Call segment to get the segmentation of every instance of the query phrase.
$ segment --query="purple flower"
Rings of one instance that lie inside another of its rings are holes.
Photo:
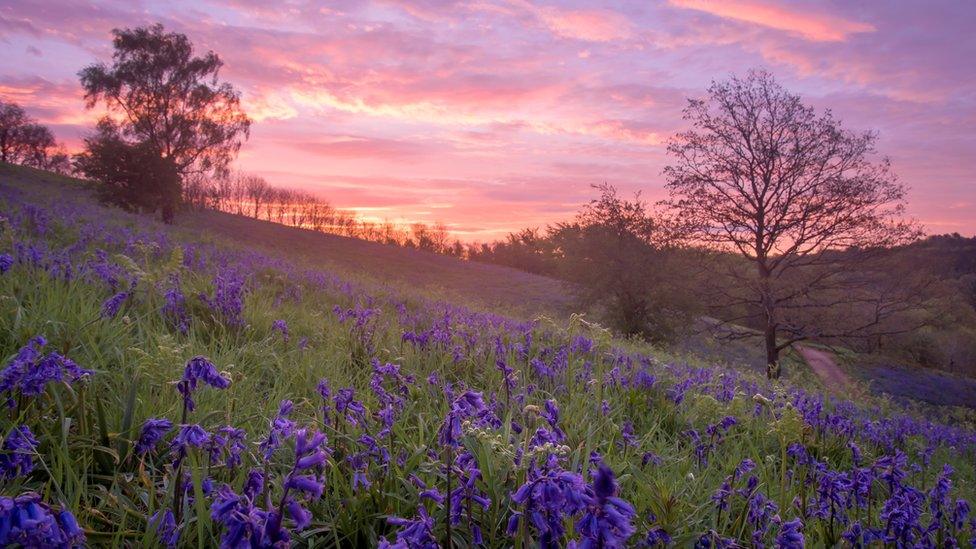
[[[190,319],[186,307],[186,299],[181,289],[178,278],[174,277],[173,284],[164,294],[164,303],[161,309],[162,315],[183,335],[188,335]]]
[[[292,435],[295,424],[289,417],[293,409],[293,403],[289,400],[283,400],[279,405],[279,409],[276,415],[272,420],[267,438],[259,445],[265,459],[270,459],[273,454],[281,445],[284,439]]]
[[[56,515],[37,493],[29,492],[14,498],[0,496],[0,546],[43,547],[80,547],[85,545],[85,536],[72,513],[66,507]]]
[[[472,533],[472,537],[476,539],[480,534],[480,526],[473,520],[472,509],[476,505],[483,509],[488,509],[491,504],[490,498],[478,486],[478,482],[482,475],[474,456],[468,452],[463,452],[457,455],[454,465],[454,472],[457,477],[457,487],[448,494],[450,502],[450,520],[452,525],[459,524],[463,515],[467,517],[468,528]],[[478,541],[474,541],[475,546]]]
[[[12,255],[5,253],[0,254],[0,274],[5,274],[12,266],[14,262],[14,259]]]
[[[295,523],[294,527],[297,532],[305,529],[311,524],[312,514],[296,500],[289,498],[286,503],[286,507],[289,515]]]
[[[849,528],[842,533],[842,538],[853,548],[859,548],[864,547],[862,536],[864,535],[863,529],[859,521],[856,521],[851,524]]]
[[[289,329],[287,324],[285,320],[280,319],[273,321],[272,326],[272,331],[276,331],[280,333],[284,341],[287,342],[289,341]]]
[[[389,524],[400,528],[396,535],[396,542],[392,544],[382,537],[378,547],[382,549],[436,549],[440,547],[434,534],[434,521],[428,514],[425,508],[421,504],[418,508],[418,516],[414,519],[405,519],[397,517],[389,517],[387,520]]]
[[[642,466],[646,466],[650,463],[656,466],[659,466],[663,464],[663,459],[655,453],[651,452],[645,452],[642,456],[641,462]]]
[[[183,380],[187,382],[191,391],[196,389],[199,380],[206,384],[218,389],[226,389],[230,384],[230,380],[218,371],[213,363],[205,357],[201,356],[196,356],[188,361],[184,371]]]
[[[466,391],[452,402],[451,409],[439,431],[439,442],[445,445],[458,446],[463,435],[462,426],[463,421],[470,418],[479,419],[485,418],[490,412],[485,405],[482,393],[473,391]]]
[[[365,422],[365,408],[361,402],[355,399],[355,390],[352,388],[343,388],[338,391],[334,398],[335,409],[337,414],[336,421],[342,416],[353,427]]]
[[[242,430],[228,425],[220,428],[212,434],[207,444],[207,447],[210,457],[211,466],[216,466],[223,465],[230,469],[234,469],[241,464],[242,458],[241,454],[246,450],[246,433]]]
[[[242,316],[244,301],[244,291],[245,281],[243,277],[236,273],[224,269],[214,279],[214,291],[213,298],[201,293],[200,297],[216,315],[222,318],[227,325],[233,327],[240,327],[244,325],[244,320]]]
[[[36,452],[36,448],[39,443],[29,428],[25,425],[18,425],[13,428],[3,441],[3,452],[0,456],[0,478],[8,480],[27,475],[33,470],[33,462],[32,457]]]
[[[643,542],[644,546],[649,547],[655,547],[659,545],[666,547],[673,541],[671,537],[663,528],[656,526],[649,530]]]
[[[144,455],[152,451],[165,434],[173,427],[173,423],[169,420],[164,418],[151,418],[145,421],[141,429],[139,438],[135,447],[136,454]]]
[[[557,547],[561,545],[564,535],[564,519],[574,515],[586,508],[590,498],[587,494],[587,488],[579,474],[560,469],[552,457],[543,470],[534,468],[530,469],[528,479],[511,498],[514,503],[523,507],[523,511],[510,519],[508,526],[509,531],[517,530],[519,520],[529,520],[529,524],[536,530],[539,536],[539,544],[543,547]]]
[[[803,527],[803,522],[799,518],[783,523],[776,538],[777,547],[785,549],[803,549],[805,541],[801,530]]]
[[[633,423],[629,421],[625,421],[621,432],[622,446],[636,447],[640,445],[634,433]]]
[[[257,497],[263,490],[263,474],[258,470],[249,471],[248,479],[240,496],[226,484],[217,489],[211,504],[211,520],[223,525],[224,531],[221,536],[221,548],[234,548],[244,546],[263,547],[262,540],[268,527],[267,521],[273,515],[253,505]]]
[[[179,541],[180,533],[180,529],[176,523],[172,510],[168,509],[162,511],[158,511],[149,518],[149,526],[156,534],[160,542],[169,548],[176,547]]]
[[[626,501],[617,497],[618,487],[613,471],[606,464],[601,464],[595,473],[590,491],[589,502],[583,515],[576,523],[576,530],[583,538],[580,548],[608,548],[623,547],[635,531],[633,520],[636,514],[632,505]]]
[[[21,395],[32,397],[43,393],[48,383],[66,381],[74,383],[94,372],[81,368],[73,361],[55,352],[42,356],[41,352],[47,341],[41,336],[36,336],[21,348],[0,374],[0,393],[7,393],[7,407],[14,407],[13,393],[18,390]]]
[[[103,302],[101,309],[101,317],[107,319],[114,318],[118,313],[121,307],[131,294],[131,291],[123,291],[112,296]]]
[[[952,520],[953,526],[958,530],[962,530],[971,510],[968,501],[964,499],[958,499],[955,504]]]
[[[196,407],[192,396],[200,382],[218,389],[226,389],[230,384],[230,379],[219,372],[210,360],[202,356],[197,356],[190,359],[186,364],[183,376],[177,387],[184,399],[185,410],[191,411]]]
[[[194,424],[185,424],[180,426],[179,432],[170,445],[174,449],[179,449],[184,451],[189,447],[202,448],[209,440],[209,435],[201,426]]]

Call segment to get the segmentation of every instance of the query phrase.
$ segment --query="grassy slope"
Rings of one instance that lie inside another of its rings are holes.
[[[564,315],[570,308],[569,287],[557,280],[506,267],[463,261],[450,257],[425,251],[381,244],[348,237],[325,234],[215,211],[195,211],[182,214],[178,221],[181,226],[265,250],[271,250],[353,278],[367,277],[395,285],[400,291],[409,288],[428,294],[435,293],[447,300],[472,304],[526,317],[542,313]]]
[[[116,463],[96,437],[100,430],[92,402],[99,400],[107,415],[105,438],[111,448],[123,448],[132,435],[124,426],[128,395],[134,395],[133,426],[152,416],[178,418],[180,402],[171,383],[181,375],[183,361],[199,353],[210,357],[234,378],[227,391],[200,390],[192,419],[211,429],[226,422],[247,430],[253,443],[259,440],[280,398],[296,400],[295,421],[311,425],[319,415],[315,384],[322,377],[330,380],[334,389],[351,384],[371,411],[378,407],[368,388],[370,369],[364,362],[361,338],[331,313],[332,306],[350,307],[362,301],[363,289],[305,282],[289,265],[265,261],[243,262],[249,257],[215,249],[216,258],[251,267],[254,282],[242,311],[247,326],[236,330],[213,318],[202,303],[189,298],[194,323],[186,337],[176,332],[159,316],[160,291],[175,268],[150,244],[158,233],[163,241],[197,243],[200,230],[162,227],[144,218],[94,206],[64,183],[43,183],[51,177],[20,169],[0,172],[0,187],[10,186],[52,216],[51,229],[40,238],[54,248],[72,245],[87,228],[107,224],[83,255],[90,258],[100,236],[126,228],[149,231],[133,243],[120,242],[108,247],[133,257],[143,273],[138,291],[116,319],[99,319],[99,307],[112,293],[100,285],[77,279],[63,281],[30,267],[16,265],[0,282],[0,357],[10,357],[32,334],[45,333],[53,346],[97,373],[89,386],[75,394],[59,391],[70,423],[38,420],[30,425],[45,443],[40,452],[53,481],[40,476],[23,484],[53,500],[62,492],[65,502],[90,529],[89,540],[107,543],[144,539],[145,517],[166,503],[167,477],[159,461],[149,460],[145,472],[131,459]],[[798,493],[799,486],[785,485],[778,462],[783,440],[801,440],[834,467],[850,467],[847,438],[778,426],[766,413],[755,419],[750,396],[762,386],[719,368],[696,373],[680,364],[662,365],[667,356],[647,357],[659,382],[649,391],[595,383],[622,367],[607,355],[611,344],[647,354],[647,348],[607,340],[600,333],[574,323],[569,329],[536,327],[532,353],[564,345],[568,335],[588,335],[598,343],[595,351],[570,355],[564,380],[557,384],[540,377],[511,349],[501,356],[520,372],[517,391],[536,384],[526,403],[540,405],[548,398],[558,399],[562,412],[559,425],[567,434],[566,467],[579,468],[595,449],[620,476],[622,496],[637,506],[639,534],[650,528],[649,513],[684,545],[712,527],[729,536],[744,533],[728,512],[719,526],[709,497],[742,458],[755,459],[762,490],[785,505]],[[348,545],[375,543],[378,534],[389,533],[385,515],[413,516],[417,491],[404,479],[415,473],[433,485],[444,486],[426,450],[436,446],[435,432],[447,409],[443,396],[423,383],[429,374],[491,393],[500,387],[491,335],[497,331],[478,317],[455,313],[455,349],[434,347],[424,351],[401,341],[402,332],[429,327],[441,313],[421,296],[404,299],[396,295],[400,288],[379,288],[356,279],[357,284],[368,287],[382,313],[372,340],[376,358],[397,363],[417,378],[391,442],[407,459],[387,475],[371,467],[374,486],[366,495],[351,492],[349,470],[340,458],[328,470],[327,494],[313,507],[316,542]],[[524,471],[511,465],[507,429],[502,428],[499,439],[475,437],[467,442],[478,456],[492,508],[478,516],[493,547],[507,543],[501,532],[512,507],[507,495],[524,480]],[[955,495],[973,495],[972,451],[937,447],[930,466],[911,479],[927,490],[942,462],[956,465]],[[707,466],[695,466],[694,447],[684,433],[691,428],[701,431],[728,413],[740,418],[731,435],[714,450]],[[179,268],[186,296],[212,291],[211,271]],[[201,522],[187,524],[186,537],[210,541],[219,530],[199,514]],[[349,450],[357,447],[356,432],[345,429],[329,433],[332,446]],[[671,391],[676,382],[704,378],[680,405],[672,402]],[[813,522],[804,530],[812,544],[831,535],[826,525]],[[60,220],[59,206],[84,205],[81,220]],[[271,329],[273,319],[287,319],[293,338],[286,342]],[[903,446],[916,461],[925,442],[915,434]],[[624,424],[632,423],[637,446],[620,444]],[[240,482],[241,478],[219,468],[212,472],[217,482]],[[882,447],[860,440],[868,460],[883,454]],[[485,338],[472,349],[463,349],[466,331]],[[643,451],[660,455],[661,465],[640,465]],[[899,408],[885,406],[871,413],[881,417],[899,414]],[[734,389],[732,401],[720,402],[714,396],[725,392],[729,382]],[[520,406],[506,410],[512,419],[528,422]],[[790,385],[766,391],[780,402]],[[288,461],[277,455],[271,468],[278,471]],[[6,496],[21,489],[19,480],[2,491]],[[309,349],[299,349],[296,340],[308,337]],[[459,528],[459,541],[467,540],[467,529]],[[600,400],[608,401],[608,413],[600,409]]]
[[[326,269],[348,278],[361,279],[392,286],[398,292],[411,292],[427,295],[435,294],[444,299],[527,318],[540,314],[565,315],[571,310],[570,287],[557,280],[506,267],[463,261],[439,254],[295,228],[256,219],[213,211],[190,211],[179,214],[178,228],[199,236],[218,238],[226,244],[231,243],[299,261],[312,266]],[[44,187],[47,192],[56,192],[71,200],[89,201],[88,193],[79,180],[19,166],[0,165],[0,177],[12,177],[21,185]]]
[[[561,281],[505,267],[465,261],[429,252],[386,245],[290,227],[255,219],[213,211],[190,211],[181,213],[176,230],[193,238],[215,239],[226,245],[254,249],[335,273],[343,278],[379,286],[400,295],[433,296],[445,301],[500,313],[517,318],[530,319],[542,314],[563,318],[573,311],[572,287]],[[903,402],[915,400],[931,405],[965,406],[976,408],[976,380],[937,371],[900,366],[840,350],[838,357],[852,376],[864,385],[855,391],[891,395]],[[754,373],[764,372],[764,359],[758,346],[751,341],[717,342],[702,336],[691,338],[680,346],[684,359],[701,359]],[[10,165],[0,165],[0,177],[11,177],[17,184],[60,195],[71,201],[91,202],[90,194],[81,181],[34,169]],[[818,387],[820,381],[794,352],[785,352],[783,358],[785,375],[793,382]]]

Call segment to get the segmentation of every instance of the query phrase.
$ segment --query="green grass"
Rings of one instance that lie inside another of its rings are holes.
[[[139,279],[133,294],[115,318],[100,318],[101,305],[113,292],[93,278],[53,276],[45,267],[18,264],[0,278],[0,356],[5,364],[29,338],[43,333],[50,347],[96,373],[85,383],[51,385],[45,394],[4,415],[3,430],[27,423],[40,441],[32,474],[3,484],[5,497],[33,489],[54,506],[70,508],[85,528],[90,545],[151,546],[158,542],[145,517],[171,505],[174,485],[169,455],[134,456],[131,448],[140,425],[150,416],[179,420],[182,402],[175,385],[188,358],[206,355],[233,380],[227,390],[201,389],[190,421],[211,430],[227,424],[246,430],[250,446],[243,468],[210,467],[203,452],[191,451],[187,466],[195,502],[185,506],[181,542],[188,546],[214,546],[223,531],[210,518],[208,499],[203,495],[203,477],[241,489],[247,467],[265,468],[273,474],[275,495],[293,456],[287,446],[266,463],[257,449],[281,400],[295,401],[294,421],[326,432],[334,452],[323,474],[327,488],[321,500],[310,504],[314,522],[293,541],[314,546],[368,546],[395,535],[387,516],[413,517],[420,502],[411,474],[443,490],[447,482],[438,463],[437,431],[450,407],[442,391],[425,382],[432,373],[461,391],[465,387],[506,398],[495,361],[502,358],[519,371],[518,393],[534,385],[524,404],[542,405],[550,397],[559,403],[566,447],[559,451],[565,468],[588,474],[590,453],[596,450],[617,474],[622,496],[637,508],[635,543],[652,526],[663,527],[684,547],[712,529],[725,537],[749,537],[742,500],[721,516],[716,512],[710,496],[745,457],[755,461],[759,489],[780,505],[784,520],[797,515],[791,501],[813,497],[813,489],[802,484],[804,469],[783,456],[788,443],[798,442],[835,469],[852,468],[847,436],[815,430],[790,412],[796,389],[818,390],[816,380],[801,375],[772,387],[748,370],[713,368],[677,405],[669,391],[708,361],[616,338],[577,317],[536,320],[529,357],[539,357],[581,335],[594,341],[594,351],[570,354],[565,367],[554,379],[542,378],[511,348],[496,353],[493,338],[514,344],[519,332],[480,325],[480,318],[456,310],[451,345],[420,350],[402,340],[403,331],[429,327],[439,320],[438,292],[401,290],[367,273],[348,290],[304,277],[306,262],[254,260],[239,242],[203,238],[183,228],[165,228],[146,218],[96,206],[64,186],[73,184],[22,170],[0,172],[0,210],[13,219],[21,214],[20,201],[33,204],[50,215],[46,233],[27,223],[7,223],[0,234],[0,253],[14,253],[17,243],[42,243],[50,250],[69,250],[75,266],[95,258],[99,248]],[[373,487],[353,493],[348,455],[360,449],[360,429],[323,423],[316,383],[326,378],[334,389],[352,386],[370,412],[378,410],[378,398],[370,391],[370,358],[394,363],[416,378],[388,442],[395,459],[386,473],[374,462],[367,468]],[[484,478],[477,484],[493,502],[487,510],[475,512],[489,547],[510,546],[516,541],[504,535],[506,520],[517,509],[510,496],[526,479],[528,459],[516,464],[513,456],[528,437],[514,434],[509,421],[539,426],[542,421],[521,404],[499,405],[502,424],[498,429],[467,430],[463,445],[476,459]],[[249,272],[242,327],[231,327],[195,295],[213,291],[213,266],[223,258]],[[953,497],[974,498],[973,449],[937,446],[928,461],[905,480],[927,491],[944,463],[954,466]],[[615,356],[644,356],[658,381],[650,390],[601,381],[621,367]],[[739,419],[703,467],[698,465],[687,430],[702,431],[729,414]],[[160,314],[166,286],[173,275],[180,278],[193,323],[185,336]],[[370,349],[331,309],[359,304],[380,308]],[[866,417],[882,420],[905,413],[899,405],[865,396],[858,403]],[[838,540],[839,528],[811,518],[804,532],[809,543],[820,546]],[[913,434],[896,445],[920,463],[927,443]],[[206,268],[184,267],[180,243],[208,256]],[[883,445],[858,437],[868,463],[890,451]],[[470,544],[470,532],[464,521],[452,529],[456,545]],[[638,446],[621,444],[624,423],[632,422]],[[446,536],[444,511],[431,508],[442,543]],[[271,326],[278,319],[286,320],[292,337],[286,342]],[[760,389],[773,400],[757,414],[753,394]],[[879,503],[859,517],[878,525]],[[661,457],[660,464],[641,464],[646,451]],[[718,400],[728,379],[733,398]],[[848,410],[828,400],[826,410]],[[883,501],[885,488],[878,485],[875,493]],[[467,333],[478,341],[466,349]],[[788,467],[796,476],[784,480]]]

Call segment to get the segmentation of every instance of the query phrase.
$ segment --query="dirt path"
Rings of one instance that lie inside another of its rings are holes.
[[[804,360],[824,383],[830,391],[844,391],[850,384],[850,380],[846,373],[839,367],[831,354],[827,352],[807,347],[796,345],[795,348]]]

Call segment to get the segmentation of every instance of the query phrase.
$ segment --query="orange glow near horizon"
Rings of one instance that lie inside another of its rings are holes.
[[[135,6],[120,0],[95,2],[10,0],[0,10],[0,33],[6,54],[0,60],[0,98],[20,103],[74,151],[99,115],[85,109],[76,71],[87,64],[111,59],[110,29],[158,22],[188,35],[199,51],[215,50],[226,61],[220,77],[241,90],[243,104],[255,123],[234,167],[265,177],[273,185],[307,190],[370,222],[445,224],[452,236],[470,242],[499,239],[509,232],[568,219],[594,195],[590,185],[609,182],[627,194],[640,190],[648,201],[662,199],[667,138],[686,127],[680,115],[688,97],[699,97],[711,81],[762,66],[818,108],[830,108],[849,128],[878,130],[880,152],[891,157],[894,170],[909,187],[909,212],[934,233],[976,234],[976,99],[975,38],[968,24],[976,14],[976,6],[960,3],[936,7],[901,2],[867,5],[762,0],[625,2],[506,0],[340,0],[324,8],[315,1],[296,0],[283,9],[227,0],[148,2]]]

